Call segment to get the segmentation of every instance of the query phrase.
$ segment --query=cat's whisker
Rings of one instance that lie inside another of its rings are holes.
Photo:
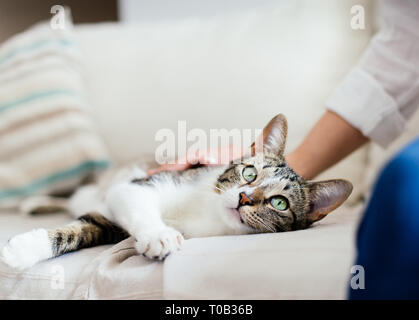
[[[274,227],[269,226],[261,219],[257,219],[257,221],[258,221],[270,231],[273,232],[277,231],[273,228]]]
[[[275,232],[275,229],[274,228],[267,225],[264,221],[259,218],[255,218],[254,216],[249,216],[251,217],[247,217],[248,219],[254,223],[263,225],[267,231]]]

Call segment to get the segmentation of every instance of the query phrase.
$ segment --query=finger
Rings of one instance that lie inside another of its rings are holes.
[[[166,164],[159,167],[158,168],[150,169],[147,171],[147,175],[151,175],[164,171],[179,171],[187,169],[191,165],[188,163],[176,163],[174,164]]]

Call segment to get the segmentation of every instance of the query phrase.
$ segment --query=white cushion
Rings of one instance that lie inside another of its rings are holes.
[[[86,176],[109,165],[109,156],[103,142],[95,131],[91,119],[85,114],[87,102],[85,97],[81,64],[82,59],[73,38],[71,29],[55,30],[46,22],[38,24],[26,31],[17,35],[0,45],[0,207],[13,206],[26,196],[36,193],[47,193],[72,189]]]
[[[308,230],[274,234],[199,238],[186,240],[182,249],[168,257],[164,263],[149,260],[135,252],[132,237],[112,246],[101,246],[82,250],[40,263],[29,269],[21,272],[15,271],[0,263],[0,299],[201,299],[345,299],[354,257],[354,234],[361,207],[340,208]],[[4,213],[0,213],[0,246],[4,245],[10,236],[39,227],[51,228],[65,224],[72,219],[65,215],[23,217],[13,212]]]
[[[361,206],[350,208],[341,208],[311,228],[306,230],[285,233],[193,239],[187,241],[181,251],[166,261],[164,279],[165,297],[169,299],[346,299],[350,269],[354,262],[354,236]]]

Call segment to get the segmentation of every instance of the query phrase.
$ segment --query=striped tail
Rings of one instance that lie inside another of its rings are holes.
[[[128,233],[98,213],[89,213],[80,217],[74,222],[64,227],[48,231],[48,236],[52,245],[53,257],[59,256],[63,254],[81,249],[100,245],[117,243],[129,237]]]
[[[21,269],[29,268],[38,262],[84,248],[92,247],[100,245],[117,243],[130,236],[127,232],[98,213],[89,213],[80,217],[75,221],[63,227],[51,230],[41,229],[36,229],[29,232],[18,235],[10,239],[6,246],[1,250],[0,259],[5,263],[14,268]]]

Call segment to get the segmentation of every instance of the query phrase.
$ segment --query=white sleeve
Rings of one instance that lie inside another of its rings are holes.
[[[373,141],[385,147],[403,132],[407,121],[419,106],[419,1],[404,1],[384,0],[382,4],[384,23],[382,29],[372,40],[357,66],[351,71],[331,95],[326,103],[326,107],[339,115]]]

